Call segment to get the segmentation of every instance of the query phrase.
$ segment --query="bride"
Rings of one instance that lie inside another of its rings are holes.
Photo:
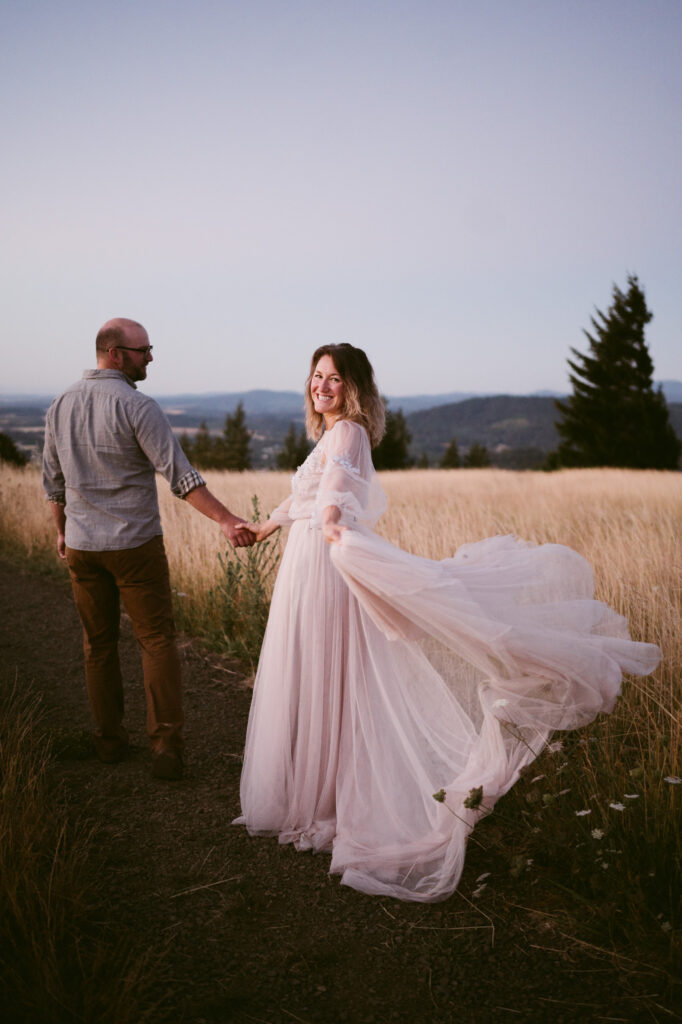
[[[314,353],[305,393],[307,433],[319,442],[293,478],[292,493],[256,531],[260,541],[282,526],[291,527],[274,592],[253,693],[241,783],[241,822],[252,835],[275,835],[300,849],[331,852],[331,871],[359,891],[418,901],[442,900],[455,890],[462,870],[467,838],[479,816],[513,785],[523,768],[537,756],[554,730],[578,728],[613,706],[624,672],[645,675],[654,670],[661,656],[657,646],[630,641],[626,621],[594,597],[591,567],[577,552],[557,544],[539,546],[502,535],[460,547],[453,557],[438,562],[411,555],[380,538],[372,528],[386,505],[370,456],[384,431],[384,410],[366,353],[348,344],[322,346]],[[481,807],[467,795],[481,787]]]

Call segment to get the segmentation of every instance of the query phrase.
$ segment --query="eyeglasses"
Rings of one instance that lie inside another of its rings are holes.
[[[120,345],[111,346],[111,348],[109,351],[114,348],[141,353],[145,356],[151,354],[153,349],[153,345],[149,345],[141,347],[135,347]]]

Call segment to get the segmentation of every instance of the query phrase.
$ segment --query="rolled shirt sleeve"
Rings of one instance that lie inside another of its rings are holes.
[[[201,486],[205,486],[206,482],[199,472],[191,465],[174,434],[166,416],[154,400],[141,401],[135,411],[134,431],[138,444],[156,471],[162,475],[168,482],[174,495],[184,500],[191,491]]]

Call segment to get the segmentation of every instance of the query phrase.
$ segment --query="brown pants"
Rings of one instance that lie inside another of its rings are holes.
[[[162,537],[158,536],[135,549],[110,551],[84,551],[67,548],[66,555],[76,604],[83,627],[87,692],[95,724],[95,742],[98,752],[105,757],[114,754],[127,744],[127,733],[123,726],[124,699],[118,651],[120,598],[131,620],[136,638],[141,649],[147,711],[147,729],[153,752],[181,751],[183,747],[182,730],[183,722],[180,663],[176,645],[168,565]]]

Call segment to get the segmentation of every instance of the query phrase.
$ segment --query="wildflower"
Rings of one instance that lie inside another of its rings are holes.
[[[441,803],[445,802],[446,796],[446,792],[444,789],[440,789],[440,790],[432,795],[434,800]]]
[[[600,840],[604,837],[605,833],[602,829],[595,828],[591,831],[591,835],[594,840]]]
[[[465,808],[472,809],[477,809],[481,804],[483,797],[483,787],[479,786],[471,789],[467,798],[464,799],[463,804]]]
[[[626,808],[625,807],[622,803],[618,802],[612,802],[608,805],[613,809],[618,811],[622,811]]]
[[[668,783],[676,785],[682,783],[682,778],[675,776],[668,776],[663,780]]]
[[[548,751],[551,753],[555,753],[559,752],[563,750],[563,743],[559,740],[548,745]]]
[[[666,933],[672,930],[672,926],[669,921],[665,921],[661,923],[661,929]]]
[[[482,874],[476,879],[476,883],[478,884],[482,882],[489,877],[490,877],[491,872],[486,872]]]
[[[179,598],[185,598],[188,596],[186,592],[175,591],[175,596]]]
[[[606,870],[607,868],[608,870],[608,862],[602,861],[601,863],[601,867]]]
[[[472,893],[472,898],[477,898],[483,891],[487,887],[487,883],[484,882],[475,889]]]
[[[559,792],[557,795],[560,796],[564,795],[570,792],[570,788],[566,788]]]
[[[639,794],[635,793],[633,794],[627,793],[623,795],[626,799],[630,799],[632,800],[637,799],[639,798]]]
[[[592,811],[591,809],[583,809],[578,811],[577,812],[576,810],[575,815],[580,817],[589,815],[593,812]]]
[[[537,776],[536,776],[531,780],[531,784],[535,783],[545,778],[545,774],[541,774]]]

